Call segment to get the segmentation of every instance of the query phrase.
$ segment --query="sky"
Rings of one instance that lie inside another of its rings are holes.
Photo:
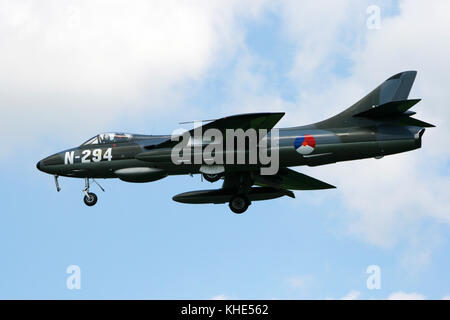
[[[450,52],[450,3],[446,0],[425,1],[415,0],[385,1],[348,0],[280,1],[261,0],[235,1],[64,1],[0,0],[0,125],[6,134],[0,153],[0,192],[3,205],[0,210],[0,299],[450,299],[450,241],[450,154],[449,150]],[[414,107],[418,118],[438,126],[425,132],[422,149],[377,160],[370,159],[312,168],[298,166],[297,170],[339,187],[335,190],[296,192],[296,199],[285,198],[253,203],[245,215],[232,214],[227,205],[189,205],[172,202],[172,196],[181,192],[221,187],[201,181],[200,176],[171,177],[145,185],[112,180],[99,181],[107,192],[91,187],[100,198],[96,206],[89,208],[82,201],[83,180],[60,178],[62,192],[56,192],[52,177],[36,170],[36,162],[53,153],[76,146],[99,132],[114,131],[148,134],[170,134],[183,121],[214,118],[245,112],[287,112],[278,127],[308,124],[329,117],[348,107],[393,74],[408,70],[419,71],[410,97],[424,100]],[[67,287],[71,265],[80,268],[80,289]],[[370,266],[378,266],[380,288],[368,286]]]

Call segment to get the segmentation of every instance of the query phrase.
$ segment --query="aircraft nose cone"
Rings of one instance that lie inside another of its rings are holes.
[[[36,164],[37,169],[45,173],[52,174],[57,174],[59,171],[58,167],[64,163],[62,158],[60,154],[56,152],[56,154],[50,156],[43,159]]]

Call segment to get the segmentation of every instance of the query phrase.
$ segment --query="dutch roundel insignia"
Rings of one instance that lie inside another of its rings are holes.
[[[312,153],[314,150],[316,146],[316,142],[313,136],[309,135],[304,135],[304,136],[296,138],[294,142],[294,146],[297,152],[303,155],[307,155]]]

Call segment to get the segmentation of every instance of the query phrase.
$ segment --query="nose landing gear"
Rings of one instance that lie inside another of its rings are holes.
[[[61,188],[58,181],[59,176],[58,175],[54,175],[54,180],[57,192],[60,192],[61,190]]]
[[[88,206],[92,206],[96,204],[98,199],[95,193],[86,193],[88,194],[84,196],[84,203]]]
[[[84,199],[84,203],[88,206],[94,206],[97,202],[98,198],[96,194],[91,192],[89,192],[90,185],[89,181],[90,179],[89,178],[85,178],[85,187],[82,191],[85,195],[83,201]],[[105,191],[95,179],[92,179],[99,187],[103,192]]]

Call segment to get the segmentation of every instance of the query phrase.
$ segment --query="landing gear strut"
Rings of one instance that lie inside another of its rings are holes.
[[[251,203],[247,196],[243,195],[235,195],[230,199],[229,204],[231,211],[237,214],[241,214],[245,212],[248,208]]]
[[[58,181],[59,176],[58,175],[54,175],[54,179],[57,192],[60,192],[61,190],[61,188]]]
[[[98,199],[96,194],[91,192],[89,192],[90,185],[89,182],[90,179],[89,178],[85,178],[85,187],[83,190],[84,195],[85,193],[84,200],[83,198],[85,204],[88,206],[94,206],[97,202]],[[95,179],[92,179],[100,188],[103,192],[104,190],[100,185]]]

